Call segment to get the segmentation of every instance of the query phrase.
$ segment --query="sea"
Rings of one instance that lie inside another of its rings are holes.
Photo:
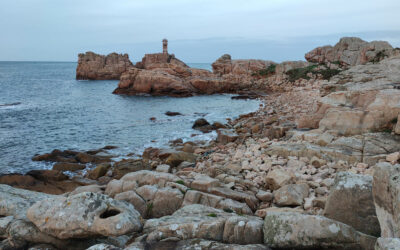
[[[204,134],[191,128],[194,121],[199,118],[204,118],[211,122],[226,122],[227,118],[235,118],[242,114],[252,112],[258,109],[260,102],[256,100],[232,100],[229,94],[196,96],[184,98],[116,95],[112,93],[119,83],[115,80],[101,81],[75,81],[76,62],[0,62],[0,174],[15,173],[24,173],[33,169],[48,169],[52,167],[50,163],[40,162],[34,162],[30,159],[36,154],[48,153],[55,149],[87,150],[96,149],[109,145],[118,146],[110,153],[124,157],[130,153],[141,154],[146,147],[166,147],[169,141],[180,138],[184,141],[209,140],[216,136],[215,132],[208,134]],[[189,66],[211,70],[211,65],[206,63],[194,63]],[[165,116],[166,111],[181,112],[181,116]],[[157,119],[151,122],[152,117]]]

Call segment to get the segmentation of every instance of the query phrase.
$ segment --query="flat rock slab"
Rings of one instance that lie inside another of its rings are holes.
[[[320,216],[311,215],[289,212],[270,212],[265,216],[264,231],[264,243],[273,248],[286,248],[290,249],[294,248],[311,249],[322,249],[326,248],[333,249],[373,249],[377,238],[360,233],[353,228],[343,223],[339,222]]]
[[[43,200],[36,203],[28,209],[27,216],[41,231],[60,239],[77,238],[83,238],[102,235],[105,236],[118,236],[141,230],[140,214],[136,211],[132,205],[122,201],[117,201],[105,195],[97,193],[84,192],[67,197],[56,197]]]
[[[259,244],[263,242],[262,235],[262,227],[263,223],[260,218],[251,216],[240,216],[234,213],[228,213],[218,209],[197,204],[183,207],[170,216],[165,216],[161,218],[147,220],[144,227],[144,232],[148,234],[147,242],[155,242],[170,238],[174,238],[182,240],[193,239],[199,238],[204,239],[228,243],[241,244]]]
[[[35,203],[42,200],[49,198],[55,197],[56,196],[26,190],[24,189],[14,188],[10,186],[6,185],[0,185],[0,216],[13,216],[17,219],[21,219],[26,218],[26,210]]]

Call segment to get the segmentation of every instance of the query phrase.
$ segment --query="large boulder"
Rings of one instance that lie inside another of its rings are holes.
[[[378,220],[375,209],[372,192],[372,177],[367,175],[360,175],[347,172],[341,172],[336,175],[334,184],[331,188],[327,201],[325,205],[324,216],[331,219],[341,222],[351,226],[357,230],[366,234],[376,236],[380,236],[380,229]]]
[[[320,216],[303,214],[291,212],[268,212],[265,218],[264,227],[264,243],[272,248],[309,249],[322,249],[326,248],[331,249],[374,249],[376,238],[371,236],[366,235],[357,231],[353,228],[343,223],[339,222]]]
[[[304,199],[308,197],[309,191],[309,187],[307,184],[303,183],[304,184],[292,184],[286,185],[280,188],[274,192],[274,200],[277,205],[282,206],[302,206],[304,203]]]
[[[147,220],[144,227],[144,233],[148,233],[147,241],[150,242],[160,241],[169,238],[174,238],[182,240],[194,239],[197,238],[222,242],[226,243],[245,244],[259,244],[263,242],[262,235],[262,227],[263,223],[261,219],[257,217],[247,216],[240,216],[217,209],[196,204],[183,207],[170,216],[165,216],[161,218]]]
[[[367,42],[359,38],[355,37],[343,37],[334,47],[330,46],[325,46],[316,48],[305,55],[306,60],[310,62],[319,63],[335,63],[348,66],[352,66],[360,64],[364,64],[368,62],[377,62],[395,53],[392,46],[387,42],[383,41],[379,41]]]
[[[374,170],[372,190],[377,215],[381,229],[381,236],[387,238],[400,238],[400,164],[392,165],[389,163],[380,163],[375,166]]]
[[[126,71],[133,66],[127,54],[122,54],[112,53],[106,56],[97,54],[92,52],[87,52],[78,55],[78,65],[76,71],[76,80],[119,80],[122,73]]]
[[[55,197],[40,201],[36,203],[28,209],[27,214],[28,219],[34,223],[38,227],[40,231],[61,239],[76,238],[85,238],[95,236],[118,236],[141,230],[140,214],[135,210],[133,206],[127,203],[114,200],[104,194],[85,192],[67,197]]]
[[[55,197],[55,196],[37,192],[30,191],[22,189],[14,188],[10,186],[6,185],[0,185],[0,217],[7,216],[12,216],[18,219],[26,219],[26,213],[27,209],[37,202],[46,199]]]

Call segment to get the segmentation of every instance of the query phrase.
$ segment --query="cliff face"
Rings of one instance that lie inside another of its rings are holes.
[[[97,54],[92,52],[87,52],[78,55],[78,64],[76,72],[76,80],[119,80],[122,73],[128,70],[128,68],[133,66],[127,54],[122,54],[112,53],[106,56]]]

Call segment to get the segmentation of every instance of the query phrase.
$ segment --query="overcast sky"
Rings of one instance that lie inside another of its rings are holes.
[[[211,0],[32,0],[0,0],[0,60],[61,61],[76,61],[78,53],[90,50],[99,53],[109,53],[115,51],[119,53],[128,53],[133,61],[140,60],[144,53],[161,52],[161,38],[169,38],[169,51],[186,62],[212,62],[224,53],[229,53],[234,58],[257,58],[277,61],[290,60],[302,60],[306,52],[317,46],[336,43],[341,36],[358,36],[365,40],[387,40],[395,47],[400,47],[400,0]]]

